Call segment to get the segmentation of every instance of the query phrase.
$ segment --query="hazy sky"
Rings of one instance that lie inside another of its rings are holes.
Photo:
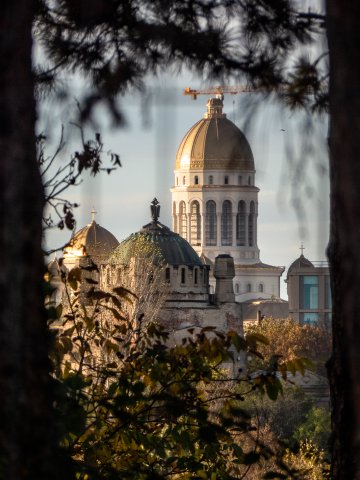
[[[326,161],[326,121],[314,121],[304,116],[283,111],[266,101],[258,94],[240,94],[235,96],[224,96],[224,112],[246,135],[253,152],[256,166],[256,184],[259,188],[258,244],[262,261],[270,264],[287,266],[300,255],[299,245],[304,242],[305,256],[311,260],[324,260],[328,234],[329,203],[328,198],[328,177]],[[176,152],[182,138],[191,126],[202,117],[206,110],[207,95],[200,95],[196,101],[182,95],[183,87],[200,88],[199,83],[180,76],[163,79],[150,89],[148,97],[142,99],[138,94],[125,97],[122,102],[127,121],[127,128],[111,128],[106,113],[99,111],[99,126],[94,129],[101,132],[106,151],[111,150],[120,154],[123,167],[109,176],[105,173],[93,179],[87,177],[82,185],[72,190],[67,197],[81,204],[77,211],[78,229],[90,222],[92,206],[97,210],[96,221],[112,232],[120,241],[149,221],[149,205],[155,195],[161,204],[161,222],[171,227],[171,195],[169,190],[174,182],[174,170]],[[74,132],[67,148],[62,152],[63,159],[80,146],[76,144],[77,132],[68,122],[70,116],[59,108],[56,114],[51,107],[43,116],[43,131],[52,130],[51,140],[54,144],[62,121],[67,132]],[[68,239],[68,232],[48,234],[46,245],[52,249]],[[282,281],[282,297],[286,299],[286,284]],[[93,135],[89,129],[87,137]]]

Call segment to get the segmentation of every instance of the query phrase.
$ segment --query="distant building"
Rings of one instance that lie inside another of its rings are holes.
[[[329,268],[327,262],[311,262],[301,254],[299,258],[292,263],[288,270],[286,281],[287,285],[289,305],[289,316],[301,324],[317,325],[329,328],[331,324],[332,301],[331,297],[330,278]]]
[[[234,291],[237,303],[253,299],[268,299],[280,297],[280,279],[285,267],[268,265],[260,260],[260,251],[257,244],[258,188],[255,182],[255,163],[251,148],[244,134],[223,112],[222,95],[209,99],[205,116],[188,130],[178,148],[175,165],[175,181],[172,190],[172,204],[173,230],[187,240],[198,254],[204,263],[210,266],[210,284],[214,286],[213,266],[216,256],[223,254],[230,255],[235,261]]]

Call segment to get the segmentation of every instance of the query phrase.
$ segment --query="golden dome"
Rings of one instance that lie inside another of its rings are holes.
[[[76,233],[71,240],[68,245],[64,250],[64,255],[80,256],[79,257],[88,255],[94,258],[98,257],[105,258],[109,256],[119,243],[113,234],[112,234],[106,229],[102,227],[93,220],[90,224],[87,225]]]
[[[251,171],[255,171],[254,159],[250,146],[244,134],[234,123],[227,119],[225,114],[222,111],[223,103],[220,98],[211,98],[207,104],[208,110],[203,119],[199,120],[187,133],[184,137],[177,152],[176,159],[176,170],[183,169],[218,169],[222,170]]]

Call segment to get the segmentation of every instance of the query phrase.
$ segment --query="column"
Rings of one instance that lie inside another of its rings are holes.
[[[191,245],[191,213],[187,213],[187,240]]]
[[[204,247],[205,243],[205,216],[203,212],[201,214],[201,247]]]
[[[219,212],[217,212],[217,246],[221,246],[221,213]]]
[[[236,221],[237,213],[232,213],[232,246],[236,246],[237,242],[236,241]]]

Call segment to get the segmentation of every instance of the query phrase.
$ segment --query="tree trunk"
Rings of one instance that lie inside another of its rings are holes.
[[[355,1],[327,0],[327,23],[330,58],[330,136],[331,224],[330,240],[328,252],[332,277],[333,305],[333,356],[329,364],[329,372],[331,393],[333,430],[332,447],[332,478],[339,480],[360,479],[360,296],[359,292],[360,280],[360,230],[359,226],[360,208],[360,75],[359,55],[360,35],[359,21],[360,15],[360,3]]]
[[[5,1],[1,3],[0,30],[0,216],[1,221],[0,244],[0,471],[0,477],[8,480],[19,479],[53,479],[55,435],[51,427],[52,423],[48,357],[48,342],[43,301],[43,284],[42,227],[43,191],[36,160],[35,143],[35,112],[34,89],[31,61],[32,47],[31,31],[35,6],[31,0]]]

